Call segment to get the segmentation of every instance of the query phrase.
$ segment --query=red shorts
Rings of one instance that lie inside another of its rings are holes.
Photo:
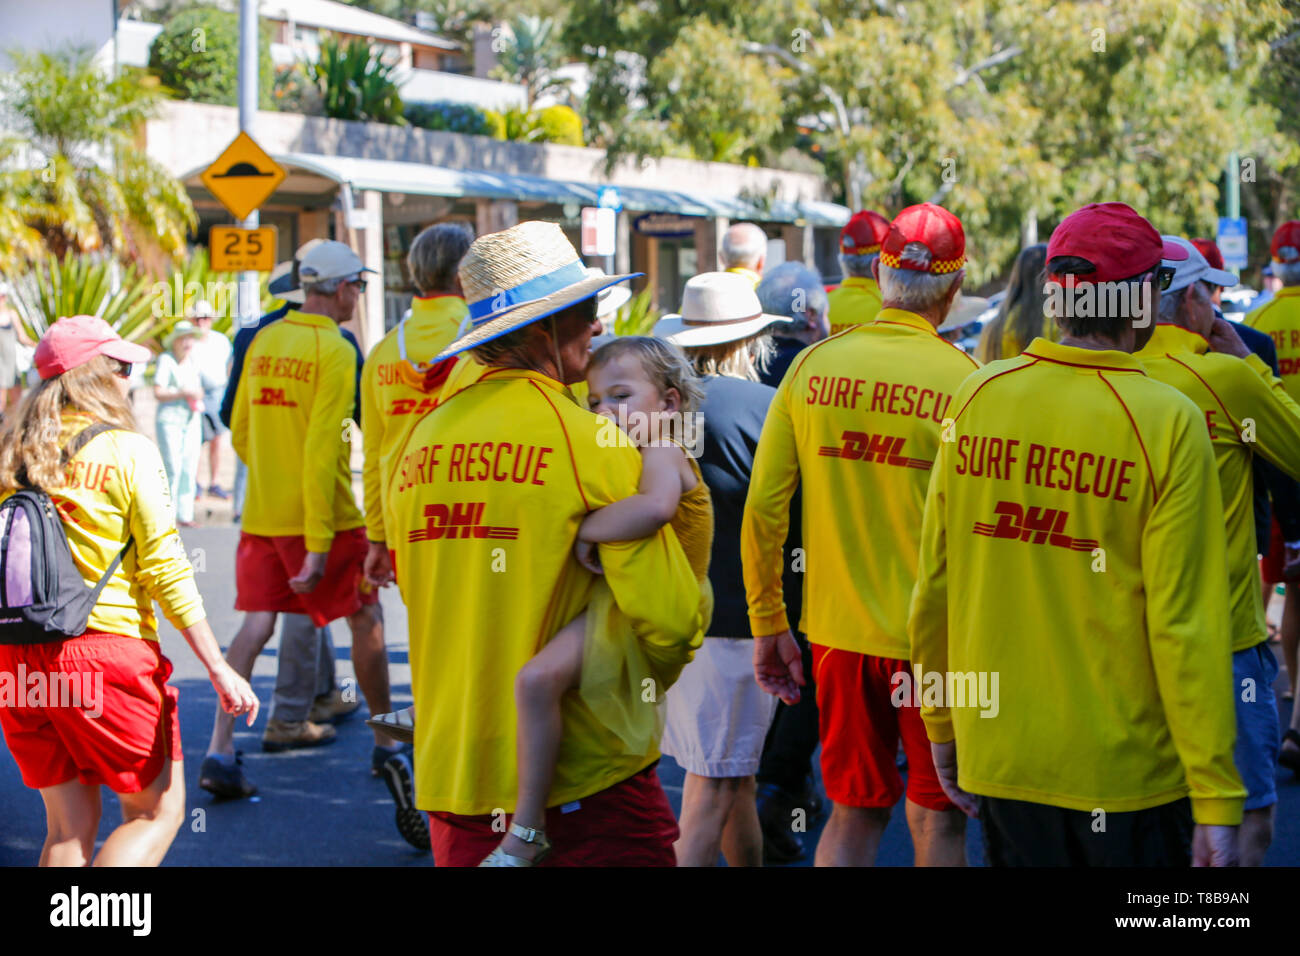
[[[1274,517],[1271,523],[1269,552],[1260,559],[1261,576],[1265,584],[1275,585],[1284,582],[1283,571],[1285,564],[1285,543],[1279,523]]]
[[[565,813],[558,807],[546,810],[545,830],[554,848],[540,866],[571,867],[672,867],[676,865],[673,843],[680,837],[677,823],[657,774],[655,764],[621,782],[566,806],[574,808]],[[467,816],[435,811],[429,813],[432,852],[436,867],[476,867],[501,842],[503,831],[493,829],[494,818],[490,815]]]
[[[910,663],[812,644],[812,650],[820,728],[822,776],[827,796],[837,804],[853,807],[885,808],[894,806],[905,791],[896,757],[900,738],[908,761],[907,798],[916,805],[935,810],[949,810],[955,808],[940,786],[933,763],[929,741],[918,709],[909,698],[900,708],[892,703],[894,673],[911,673]]]
[[[157,779],[166,758],[182,759],[176,688],[166,684],[173,668],[156,641],[89,631],[79,637],[40,645],[0,645],[0,682],[0,715],[5,742],[29,788],[40,789],[77,779],[88,785],[105,785],[117,793],[138,793]],[[43,701],[35,692],[44,684]]]
[[[263,536],[242,532],[236,555],[236,610],[251,612],[282,612],[308,615],[317,627],[356,613],[362,605],[375,604],[379,601],[378,591],[365,584],[362,567],[369,547],[363,527],[336,532],[332,542],[323,576],[310,593],[300,594],[292,590],[288,581],[300,572],[307,553],[303,536]]]

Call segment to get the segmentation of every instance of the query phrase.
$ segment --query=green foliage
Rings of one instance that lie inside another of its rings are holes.
[[[57,318],[75,315],[95,315],[103,319],[124,338],[144,344],[156,341],[160,327],[172,323],[162,322],[153,315],[154,298],[150,295],[151,279],[140,275],[132,266],[122,270],[113,261],[85,256],[69,256],[63,259],[49,255],[14,282],[13,299],[26,333],[36,341]],[[115,288],[114,275],[120,276]]]
[[[681,31],[674,46],[674,55],[657,58],[651,66],[649,77],[652,87],[663,91],[655,109],[663,118],[673,139],[688,146],[701,159],[723,162],[742,162],[766,146],[781,130],[781,103],[778,87],[769,81],[768,70],[760,59],[741,53],[741,40],[725,28],[701,19],[692,22]]]
[[[30,53],[10,51],[14,72],[0,76],[0,100],[4,105],[3,127],[11,133],[0,145],[0,158],[14,157],[21,146],[32,165],[19,168],[12,162],[0,166],[4,200],[0,220],[0,260],[10,259],[8,268],[39,257],[46,250],[58,256],[104,251],[126,261],[155,246],[174,257],[184,251],[186,234],[198,221],[184,186],[146,154],[137,138],[145,122],[154,115],[162,95],[143,84],[138,76],[107,77],[100,71],[89,48],[68,48],[52,52]]]
[[[169,18],[150,48],[150,68],[175,98],[235,107],[238,101],[239,17],[237,13],[206,7],[193,6],[181,10]],[[262,109],[272,106],[273,75],[270,51],[271,32],[269,26],[263,22],[259,45],[259,92]]]
[[[536,118],[537,126],[541,131],[541,138],[548,142],[566,145],[584,146],[581,117],[571,108],[563,105],[553,105],[540,111]]]
[[[1243,185],[1242,197],[1253,221],[1292,215],[1300,171],[1298,0],[1076,0],[913,0],[890,4],[851,0],[762,0],[742,5],[714,0],[671,4],[636,0],[573,0],[563,35],[568,52],[588,62],[593,79],[583,107],[588,140],[608,150],[608,158],[680,155],[769,165],[794,148],[819,161],[843,203],[893,214],[904,205],[927,200],[944,203],[961,217],[967,230],[972,285],[1004,272],[1027,235],[1045,235],[1063,215],[1089,201],[1119,200],[1131,203],[1164,231],[1212,236],[1220,202],[1221,171],[1230,149],[1259,159],[1270,181]]]
[[[524,14],[516,16],[510,21],[498,55],[499,65],[493,75],[508,82],[524,85],[527,109],[531,111],[540,96],[548,92],[567,92],[569,80],[557,75],[556,70],[565,62],[555,19]]]
[[[630,299],[615,312],[613,320],[606,324],[615,335],[634,335],[647,336],[651,334],[654,326],[664,313],[651,307],[651,290],[648,286]]]
[[[440,101],[428,103],[407,103],[404,115],[411,125],[426,129],[473,135],[491,135],[494,128],[485,111],[471,104]]]
[[[559,144],[582,146],[584,142],[581,117],[571,107],[556,105],[532,113],[524,107],[512,106],[503,111],[484,110],[485,133],[496,139],[523,142],[551,142]]]
[[[321,39],[318,59],[307,67],[321,95],[325,116],[348,120],[365,120],[398,125],[407,125],[395,79],[396,67],[382,62],[377,54],[373,53],[367,40],[354,38],[342,43],[332,35]]]
[[[315,116],[323,115],[323,105],[321,93],[316,87],[313,75],[306,63],[298,62],[289,66],[277,69],[271,91],[272,107],[279,111]]]

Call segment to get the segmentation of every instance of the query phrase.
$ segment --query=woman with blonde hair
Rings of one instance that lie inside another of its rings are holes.
[[[702,646],[665,696],[665,727],[660,749],[686,769],[676,855],[679,866],[714,866],[720,853],[729,866],[759,866],[763,859],[763,840],[758,813],[756,774],[777,701],[759,688],[753,676],[753,643],[746,605],[738,533],[757,443],[775,389],[759,383],[760,367],[769,351],[772,326],[789,327],[791,317],[765,313],[750,281],[736,274],[704,273],[687,280],[680,314],[666,316],[655,326],[654,335],[681,348],[700,376],[704,398],[687,434],[713,503],[715,527],[707,576],[714,596],[713,615]]]
[[[1053,322],[1045,313],[1046,294],[1044,290],[1046,255],[1047,245],[1039,243],[1024,248],[1018,256],[1009,278],[1007,290],[996,317],[984,328],[977,352],[977,359],[984,364],[992,361],[1019,356],[1033,339],[1040,336],[1053,340],[1058,338]]]
[[[41,866],[115,865],[159,865],[184,819],[185,797],[176,689],[167,684],[172,665],[160,651],[154,600],[203,662],[225,711],[254,720],[259,706],[249,684],[227,665],[208,625],[194,577],[174,525],[168,483],[157,447],[136,431],[127,398],[131,365],[149,359],[146,348],[123,341],[102,319],[76,315],[56,321],[37,345],[34,359],[40,378],[0,433],[0,495],[30,489],[47,496],[59,515],[73,561],[89,587],[104,581],[84,632],[74,638],[51,632],[44,643],[0,644],[0,672],[46,675],[46,686],[81,689],[69,699],[24,694],[0,709],[0,729],[27,786],[40,791],[47,813],[47,835],[40,858]],[[101,784],[118,794],[124,820],[93,853],[101,812]],[[4,548],[7,558],[16,546],[6,533]],[[4,576],[7,584],[16,567],[12,560]],[[12,584],[4,600],[15,601]]]

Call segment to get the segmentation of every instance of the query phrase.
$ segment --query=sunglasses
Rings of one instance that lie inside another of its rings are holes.
[[[357,289],[359,293],[365,293],[367,286],[367,280],[363,278],[358,278],[349,282],[349,284],[354,285]]]
[[[1156,275],[1159,286],[1162,291],[1167,291],[1172,283],[1176,272],[1175,267],[1165,266],[1161,266],[1156,269]]]
[[[129,379],[132,371],[132,364],[120,361],[115,359],[115,365],[114,374],[123,379]]]

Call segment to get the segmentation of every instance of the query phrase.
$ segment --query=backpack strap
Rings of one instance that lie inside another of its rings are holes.
[[[92,440],[99,435],[112,430],[116,430],[120,426],[99,422],[86,427],[73,437],[63,451],[62,459],[65,464]],[[117,570],[134,540],[130,534],[126,542],[110,564],[108,568],[93,588],[93,602],[97,603],[100,594]]]
[[[87,444],[97,436],[111,430],[116,430],[119,426],[100,422],[88,426],[75,435],[63,450],[62,459],[64,464],[71,460]]]

